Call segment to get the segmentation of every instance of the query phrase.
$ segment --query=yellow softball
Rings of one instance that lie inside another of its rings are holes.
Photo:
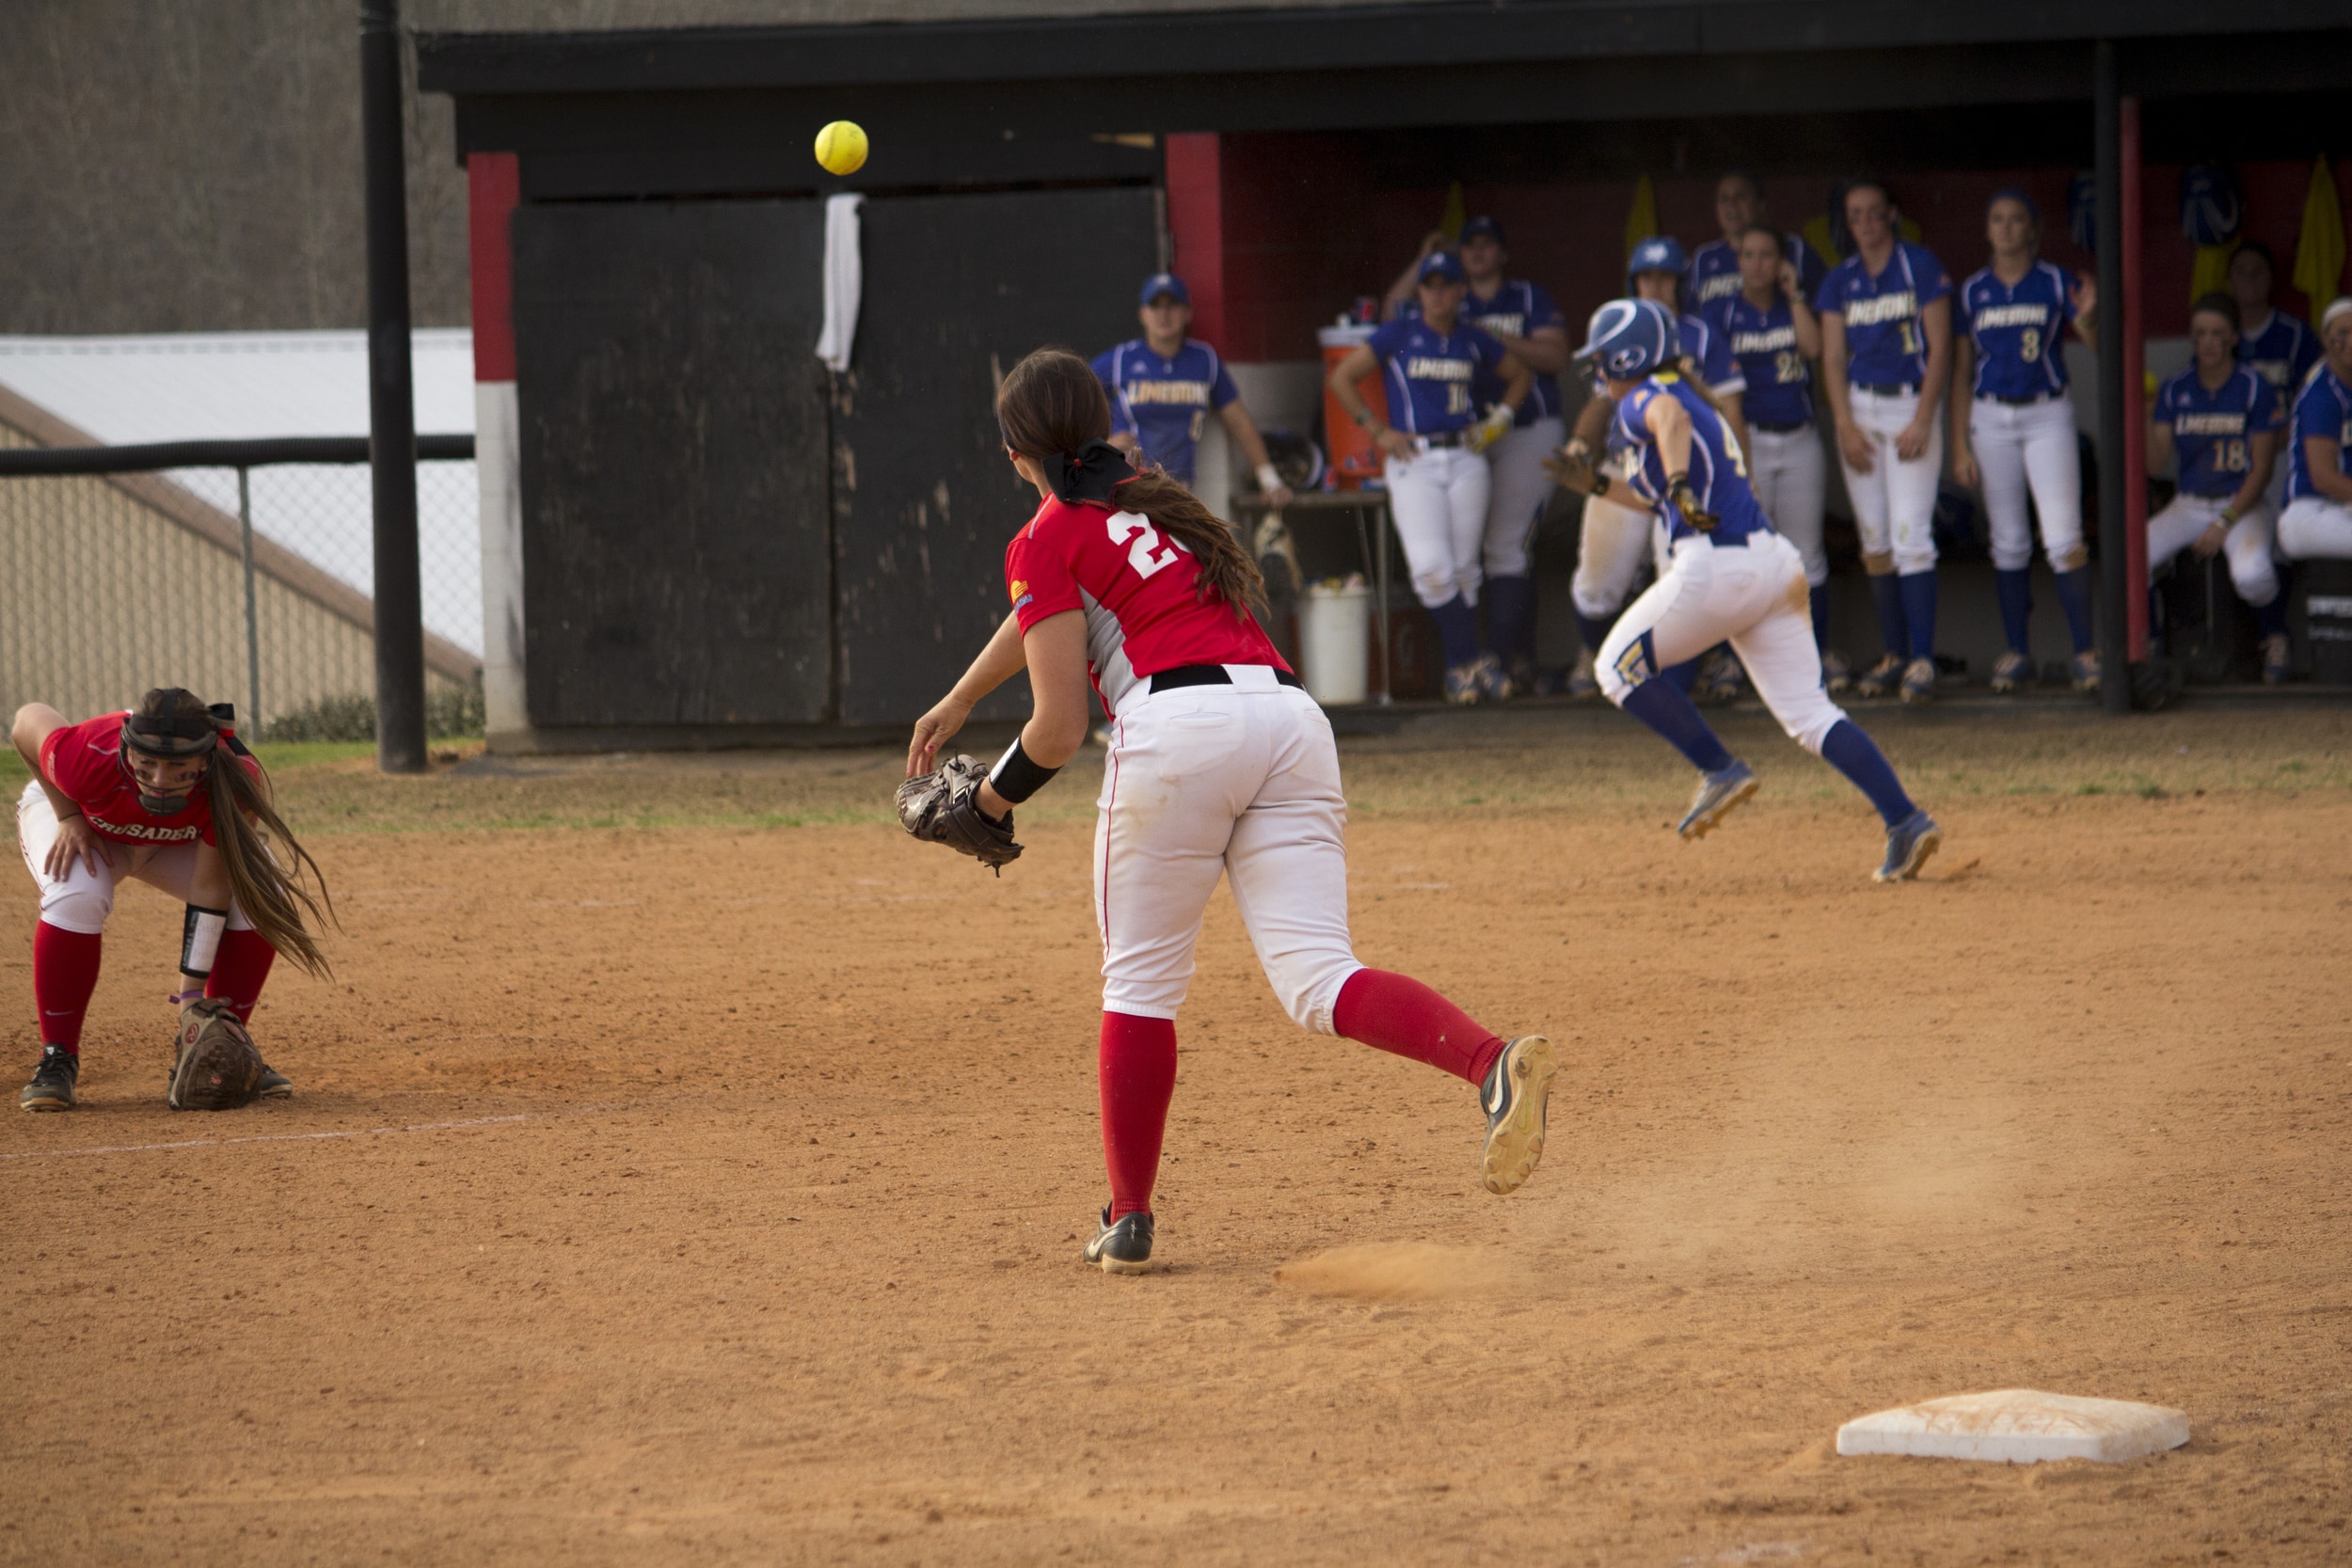
[[[828,123],[817,135],[814,150],[817,161],[832,174],[845,176],[855,172],[866,163],[868,152],[868,142],[865,131],[855,122],[841,120]]]

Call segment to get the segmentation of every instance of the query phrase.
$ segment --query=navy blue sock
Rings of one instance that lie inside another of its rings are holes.
[[[1428,612],[1437,627],[1446,666],[1453,669],[1472,663],[1480,657],[1480,647],[1475,614],[1470,606],[1458,594],[1439,606],[1430,607]]]
[[[2029,653],[2030,585],[2029,568],[2007,569],[1995,568],[1996,596],[2008,648],[2015,652]]]
[[[2287,632],[2286,606],[2287,594],[2280,591],[2269,603],[2253,608],[2259,634],[2265,639]]]
[[[1909,638],[1910,657],[1914,659],[1933,657],[1937,580],[1933,567],[1924,572],[1900,575],[1898,579]]]
[[[1597,656],[1613,623],[1611,619],[1589,616],[1580,609],[1574,612],[1582,646]]]
[[[2155,585],[2152,583],[2147,590],[2147,621],[2149,641],[2152,651],[2162,652],[2166,626],[2162,595]]]
[[[1483,591],[1486,615],[1487,643],[1507,665],[1516,659],[1532,658],[1534,592],[1532,577],[1518,576],[1486,578]]]
[[[1857,786],[1868,798],[1890,830],[1907,818],[1917,808],[1906,794],[1890,764],[1872,739],[1850,720],[1840,720],[1826,735],[1821,749],[1821,757]]]
[[[1818,651],[1827,650],[1829,632],[1829,595],[1826,584],[1809,586],[1809,594],[1811,620]]]
[[[1904,657],[1907,644],[1905,615],[1899,578],[1892,574],[1871,575],[1868,579],[1885,651],[1900,658]]]
[[[1666,677],[1652,677],[1629,691],[1620,705],[1665,739],[1703,772],[1713,773],[1730,766],[1733,759],[1686,693]]]
[[[1694,657],[1668,667],[1663,671],[1661,678],[1671,683],[1677,690],[1687,696],[1693,689],[1700,661],[1699,657]]]
[[[2092,648],[2090,570],[2086,566],[2056,574],[2058,594],[2068,623],[2074,652],[2079,654]]]

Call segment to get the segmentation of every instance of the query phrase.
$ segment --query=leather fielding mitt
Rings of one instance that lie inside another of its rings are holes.
[[[905,781],[897,790],[896,801],[899,818],[908,832],[920,841],[942,844],[976,859],[1001,875],[1001,866],[1018,858],[1025,847],[1013,840],[1013,816],[1009,810],[1001,820],[988,818],[977,801],[977,791],[989,775],[986,766],[965,754],[944,763],[934,770]]]
[[[177,1056],[167,1090],[167,1103],[172,1110],[219,1110],[242,1107],[257,1098],[263,1068],[262,1057],[227,998],[204,998],[183,1007],[177,1039]]]

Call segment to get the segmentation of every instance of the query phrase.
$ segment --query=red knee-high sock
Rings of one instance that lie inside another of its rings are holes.
[[[1357,971],[1344,984],[1332,1008],[1333,1028],[1343,1037],[1442,1069],[1474,1084],[1481,1083],[1506,1043],[1426,985],[1405,975],[1367,968]]]
[[[100,973],[103,941],[100,934],[74,932],[42,922],[37,924],[33,943],[33,980],[40,1040],[76,1055],[87,1006]]]
[[[276,951],[258,930],[230,928],[223,932],[205,990],[206,997],[227,997],[242,1022],[249,1022],[275,959]]]
[[[1105,1157],[1112,1193],[1111,1218],[1149,1210],[1177,1069],[1176,1034],[1172,1021],[1104,1011],[1102,1021],[1099,1057],[1099,1080]]]

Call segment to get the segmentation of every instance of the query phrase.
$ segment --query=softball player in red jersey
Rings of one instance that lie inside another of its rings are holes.
[[[310,895],[283,870],[262,835],[265,830],[294,865],[318,869],[271,805],[264,774],[234,736],[225,707],[215,712],[184,689],[150,690],[137,708],[71,724],[47,705],[28,704],[14,715],[11,739],[34,775],[19,800],[18,824],[23,855],[40,895],[33,944],[33,982],[42,1045],[41,1062],[19,1099],[24,1110],[62,1111],[77,1103],[80,1033],[100,970],[103,930],[121,879],[140,879],[186,903],[181,958],[168,1000],[181,1008],[204,997],[228,997],[241,1021],[249,1021],[277,954],[285,950],[309,973],[324,974],[325,960],[302,916],[319,912]],[[284,1075],[263,1069],[262,1098],[285,1098],[293,1088]]]
[[[1330,726],[1247,611],[1258,577],[1230,527],[1165,475],[1137,475],[1108,441],[1108,402],[1085,360],[1052,348],[1030,355],[1006,376],[996,404],[1008,456],[1042,502],[1006,551],[1010,615],[952,691],[914,726],[908,776],[927,772],[979,699],[1025,667],[1035,711],[978,794],[981,810],[1001,819],[1073,755],[1087,736],[1090,684],[1114,721],[1098,806],[1093,882],[1105,979],[1098,1067],[1110,1196],[1083,1259],[1112,1273],[1145,1273],[1153,1248],[1152,1192],[1177,1064],[1174,1020],[1187,991],[1203,910],[1222,872],[1275,992],[1296,1023],[1418,1059],[1481,1085],[1487,1124],[1482,1173],[1489,1191],[1507,1194],[1528,1179],[1542,1149],[1553,1054],[1541,1036],[1504,1040],[1419,981],[1361,966],[1350,945],[1341,778]]]

